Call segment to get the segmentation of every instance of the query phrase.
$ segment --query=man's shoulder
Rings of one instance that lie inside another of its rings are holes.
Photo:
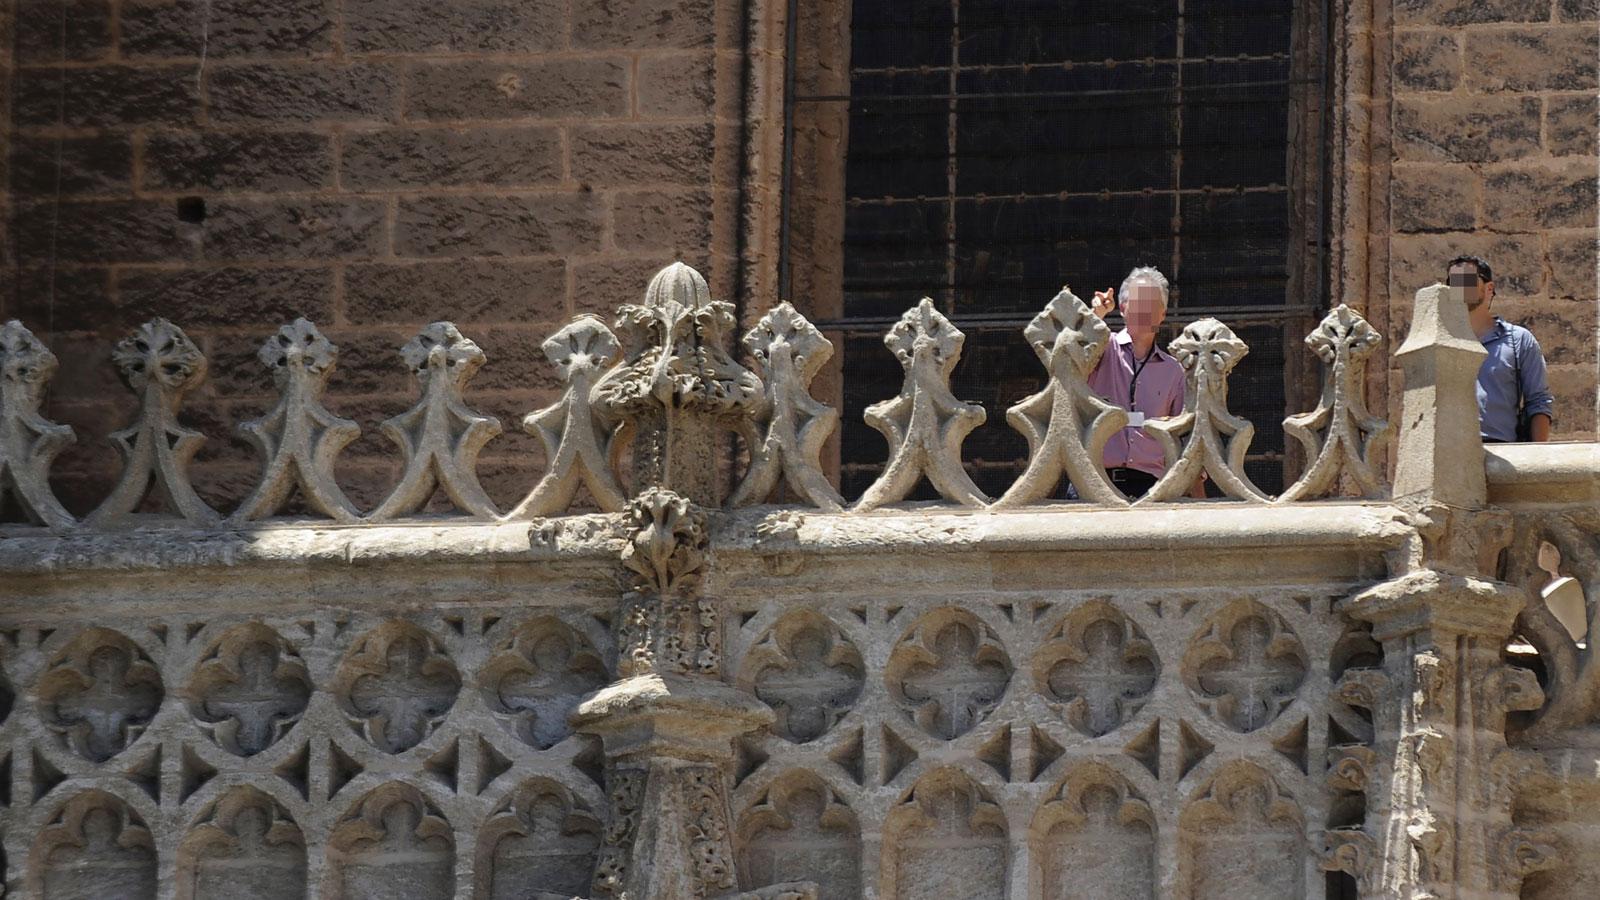
[[[1521,325],[1497,317],[1496,322],[1502,330],[1505,338],[1519,348],[1525,347],[1537,350],[1538,346],[1537,338],[1532,331]]]

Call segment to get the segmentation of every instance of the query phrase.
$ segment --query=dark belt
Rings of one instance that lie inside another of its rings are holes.
[[[1128,467],[1115,467],[1107,470],[1108,475],[1113,483],[1119,484],[1126,483],[1132,477],[1155,478],[1157,477],[1146,472]]]

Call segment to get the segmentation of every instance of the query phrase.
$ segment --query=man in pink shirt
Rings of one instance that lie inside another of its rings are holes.
[[[1133,268],[1115,295],[1111,289],[1095,293],[1093,312],[1102,319],[1120,305],[1126,328],[1114,333],[1107,348],[1088,381],[1091,388],[1105,400],[1129,410],[1129,425],[1111,437],[1105,448],[1103,462],[1113,483],[1132,498],[1142,497],[1168,468],[1161,445],[1140,427],[1148,420],[1181,414],[1184,407],[1185,372],[1178,361],[1156,345],[1156,336],[1166,313],[1169,282],[1155,267]],[[1197,481],[1192,495],[1204,498],[1204,486]]]

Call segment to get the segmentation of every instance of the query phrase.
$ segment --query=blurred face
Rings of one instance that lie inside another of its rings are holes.
[[[1160,288],[1154,285],[1140,283],[1131,286],[1121,304],[1121,311],[1130,334],[1137,335],[1153,334],[1165,318],[1165,309]]]
[[[1493,283],[1482,280],[1474,263],[1464,262],[1451,266],[1447,276],[1447,283],[1451,288],[1462,290],[1468,310],[1474,310],[1493,297]]]

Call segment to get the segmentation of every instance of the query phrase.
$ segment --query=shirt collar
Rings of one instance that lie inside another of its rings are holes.
[[[1494,316],[1492,326],[1488,333],[1480,339],[1482,343],[1486,345],[1502,339],[1508,336],[1510,332],[1509,326],[1502,317]]]
[[[1113,343],[1122,346],[1129,346],[1131,351],[1132,338],[1125,326],[1113,334],[1111,339]],[[1153,359],[1174,359],[1160,346],[1159,339],[1153,346]]]

